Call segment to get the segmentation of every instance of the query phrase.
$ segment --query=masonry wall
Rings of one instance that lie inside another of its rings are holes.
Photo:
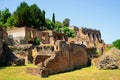
[[[82,46],[72,43],[70,45],[69,55],[70,69],[74,69],[82,67],[87,65],[87,60],[88,62],[87,58],[88,60],[87,55],[86,48]]]
[[[57,36],[55,35],[54,35],[52,31],[40,31],[36,29],[32,28],[27,28],[26,26],[26,37],[27,41],[34,41],[35,37],[38,37],[40,40],[42,44],[54,44],[55,40],[54,41],[54,36]],[[31,31],[32,33],[33,36],[31,36]]]
[[[70,61],[69,54],[69,45],[64,42],[65,41],[61,42],[58,41],[57,45],[58,44],[60,45],[57,47],[61,47],[59,49],[59,51],[54,51],[53,54],[55,55],[53,55],[48,59],[45,61],[46,67],[48,70],[48,74],[52,74],[66,71],[69,71],[70,67],[69,69],[70,65]],[[44,73],[43,74],[44,76]]]
[[[3,51],[3,43],[1,39],[0,40],[0,67],[2,63],[3,64],[5,62],[3,58],[4,58],[3,53],[2,55]]]
[[[3,40],[5,37],[5,31],[4,33],[5,30],[4,31],[1,27],[0,30],[0,66],[4,64],[3,63],[7,62],[6,61],[6,57],[3,53]],[[4,37],[3,35],[4,34]],[[6,40],[6,39],[5,38],[5,40]]]
[[[57,51],[51,51],[53,52],[47,51],[49,52],[44,51],[40,51],[38,54],[37,58],[39,57],[43,57],[44,58],[40,58],[35,60],[38,60],[34,62],[40,62],[36,64],[39,66],[38,67],[36,70],[38,70],[39,68],[40,72],[40,73],[37,74],[39,74],[43,77],[48,75],[50,74],[54,74],[56,73],[68,71],[83,67],[87,65],[88,58],[87,57],[86,48],[80,45],[79,45],[72,43],[68,44],[64,41],[60,41],[58,40],[55,45],[59,46],[56,48],[58,49],[54,49]],[[31,69],[27,69],[28,74],[29,73],[33,73],[31,71]],[[39,72],[37,71],[36,71],[36,73]]]

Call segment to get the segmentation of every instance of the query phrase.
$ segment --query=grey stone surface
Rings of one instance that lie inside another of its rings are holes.
[[[111,48],[110,50],[100,57],[100,59],[97,65],[98,69],[106,69],[104,70],[109,69],[116,69],[120,68],[120,50],[119,50],[115,48]]]

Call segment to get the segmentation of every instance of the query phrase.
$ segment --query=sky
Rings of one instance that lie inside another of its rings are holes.
[[[5,8],[9,8],[10,12],[13,13],[17,8],[20,4],[22,2],[27,2],[27,3],[29,6],[33,4],[37,4],[37,5],[41,10],[45,10],[46,12],[46,18],[52,19],[52,14],[55,13],[55,17],[57,21],[61,21],[62,22],[65,18],[69,18],[70,20],[70,25],[73,26],[73,25],[79,27],[85,27],[94,29],[102,31],[101,32],[101,36],[105,43],[110,44],[117,39],[120,39],[120,0],[0,0],[0,10],[4,10]]]

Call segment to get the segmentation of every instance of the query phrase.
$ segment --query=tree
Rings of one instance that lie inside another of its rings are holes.
[[[52,21],[55,25],[55,14],[53,12]]]
[[[1,9],[0,11],[0,18],[1,16]]]
[[[42,20],[41,18],[42,22],[42,26],[44,26],[44,28],[46,24],[45,21],[45,12],[46,14],[45,10],[43,10],[41,16]]]
[[[62,28],[62,23],[60,21],[56,21],[55,24],[56,27],[60,26],[58,27]]]
[[[30,18],[29,20],[30,16],[29,7],[27,3],[25,2],[23,2],[19,5],[21,6],[18,6],[16,11],[15,14],[15,18],[17,22],[16,21],[17,24],[16,25],[21,27],[22,26],[29,26],[30,24]]]
[[[41,13],[42,14],[40,9],[39,8],[36,4],[32,4],[34,5],[31,5],[29,11],[30,9],[30,18],[29,16],[30,21],[30,25],[34,27],[35,28],[39,28],[40,25],[42,25],[41,17]]]
[[[57,21],[55,23],[55,31],[60,32],[61,32],[62,24],[61,22]]]
[[[119,50],[120,48],[120,39],[117,40],[112,43],[114,47],[118,48]]]
[[[0,26],[5,27],[6,27],[5,22],[6,24],[7,20],[11,15],[11,13],[10,13],[8,8],[6,8],[6,9],[0,12]]]
[[[7,19],[6,26],[12,27],[16,25],[16,20],[14,16],[14,14],[12,15]]]
[[[70,24],[70,19],[69,18],[65,18],[63,21],[63,26],[64,26],[68,27]]]
[[[43,27],[44,25],[44,28],[46,24],[45,23],[45,11],[43,10],[42,12],[41,9],[35,4],[34,4],[30,6],[28,6],[28,4],[24,2],[23,1],[17,9],[15,13],[15,18],[17,22],[16,22],[18,27],[19,25],[20,27],[23,26],[27,26],[39,29],[42,29]]]
[[[46,18],[45,20],[47,29],[49,30],[53,30],[54,29],[52,21],[50,19]]]

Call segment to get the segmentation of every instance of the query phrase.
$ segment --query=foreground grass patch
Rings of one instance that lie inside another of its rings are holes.
[[[26,67],[30,66],[32,65],[29,65],[25,66],[20,66],[14,67],[16,66],[9,67],[5,67],[0,69],[0,80],[120,80],[120,70],[99,70],[95,68],[95,66],[88,67],[73,71],[64,73],[57,74],[55,75],[51,75],[47,78],[42,78],[39,76],[35,76],[28,74],[26,74]]]

